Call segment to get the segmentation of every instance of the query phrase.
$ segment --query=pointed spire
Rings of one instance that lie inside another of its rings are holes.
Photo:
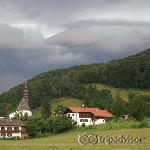
[[[27,85],[27,82],[24,83],[25,89],[23,91],[23,97],[26,101],[28,104],[28,100],[29,92]]]

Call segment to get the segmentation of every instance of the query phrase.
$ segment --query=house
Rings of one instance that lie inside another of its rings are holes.
[[[28,104],[29,95],[29,91],[27,87],[26,82],[25,83],[25,89],[23,91],[23,96],[15,112],[11,113],[9,116],[10,119],[14,118],[15,116],[19,116],[19,117],[27,115],[28,116],[32,116],[32,112],[29,107]]]
[[[121,118],[125,120],[128,120],[129,116],[127,115],[122,115]]]
[[[114,116],[109,112],[105,110],[102,110],[98,108],[81,107],[68,107],[65,113],[68,115],[66,116],[70,116],[75,123],[76,121],[78,125],[82,125],[84,122],[86,126],[87,125],[101,124],[105,123],[105,119],[108,118],[110,118]]]
[[[0,138],[13,138],[11,137],[23,139],[27,137],[28,137],[27,129],[26,129],[25,125],[22,121],[18,120],[12,120],[4,118],[0,119]]]

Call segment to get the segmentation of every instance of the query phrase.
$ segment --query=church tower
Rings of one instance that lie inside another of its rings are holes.
[[[25,85],[25,87],[23,91],[23,97],[26,101],[28,104],[29,96],[29,91],[27,85],[26,81],[24,85]]]
[[[29,96],[29,92],[26,81],[25,83],[25,87],[23,91],[23,96],[20,102],[19,103],[19,104],[16,109],[16,111],[10,114],[9,117],[11,119],[15,117],[17,115],[19,115],[19,117],[27,115],[28,117],[31,116],[32,116],[32,112],[28,105]]]

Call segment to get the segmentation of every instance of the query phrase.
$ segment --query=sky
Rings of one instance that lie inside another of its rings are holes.
[[[150,47],[150,0],[0,0],[0,93],[7,91],[14,86],[27,80],[40,73],[54,69],[76,65],[102,62],[123,57],[137,53],[145,49]]]

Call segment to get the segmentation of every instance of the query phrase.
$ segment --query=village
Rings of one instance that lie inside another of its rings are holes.
[[[0,117],[0,138],[10,139],[12,138],[19,139],[23,139],[28,137],[28,131],[24,122],[18,118],[26,116],[27,117],[31,117],[33,113],[31,109],[30,109],[28,105],[29,99],[29,91],[26,82],[25,83],[25,89],[24,87],[22,98],[17,107],[15,112],[13,112],[7,117]],[[106,121],[104,120],[107,118],[113,118],[113,115],[109,112],[105,110],[102,110],[98,108],[88,107],[83,106],[85,105],[81,105],[81,107],[68,107],[65,112],[64,115],[65,115],[71,118],[73,124],[75,122],[78,124],[76,125],[82,126],[83,124],[86,126],[100,124],[105,124]]]

